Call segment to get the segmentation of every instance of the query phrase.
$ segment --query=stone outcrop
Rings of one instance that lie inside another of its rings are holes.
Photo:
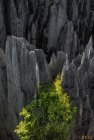
[[[71,136],[71,140],[76,140],[78,136],[87,135],[92,135],[93,138],[94,136],[93,126],[94,122],[94,98],[93,94],[94,90],[94,41],[94,4],[93,0],[6,0],[0,0],[0,140],[15,140],[17,139],[13,133],[14,129],[16,125],[20,120],[19,113],[24,105],[28,103],[33,99],[36,94],[37,89],[40,82],[46,82],[53,79],[57,74],[62,72],[62,86],[68,93],[72,99],[72,103],[78,105],[78,115]]]
[[[26,0],[28,1],[20,0],[6,0],[1,0],[0,9],[0,18],[1,26],[0,24],[1,29],[0,36],[2,41],[2,34],[4,40],[2,43],[1,47],[5,48],[6,36],[7,35],[13,35],[26,38],[29,42],[33,44],[38,48],[39,48],[43,49],[46,54],[49,55],[49,53],[55,53],[56,50],[68,52],[69,56],[69,60],[72,61],[72,60],[79,52],[82,53],[85,47],[84,47],[87,43],[92,33],[94,26],[93,28],[94,20],[94,12],[93,1],[91,0],[77,0],[79,1],[71,0],[34,0]]]
[[[78,112],[76,120],[76,125],[73,133],[72,134],[72,139],[77,139],[82,136],[87,136],[92,137],[93,140],[94,138],[94,131],[93,127],[94,115],[94,97],[93,93],[94,81],[93,83],[94,75],[94,51],[93,49],[92,36],[89,41],[89,42],[86,47],[85,52],[83,52],[82,58],[80,55],[71,62],[73,63],[65,65],[62,72],[62,85],[65,90],[66,91],[67,91],[71,98],[73,104],[77,105],[78,109]],[[80,65],[77,65],[78,61]]]
[[[6,36],[7,38],[6,34],[6,30],[4,21],[3,10],[3,5],[1,0],[0,2],[0,48],[2,48],[4,50],[5,45],[6,41]]]
[[[46,82],[52,79],[51,76],[51,75],[49,71],[48,66],[45,55],[43,52],[43,50],[39,49],[41,50],[37,49],[35,51],[36,56],[39,69],[39,76],[40,82],[43,82],[41,83]]]
[[[53,52],[49,65],[49,70],[52,76],[53,77],[54,77],[58,74],[62,72],[62,69],[64,64],[66,60],[66,54],[62,51],[58,51],[57,53],[57,57]]]
[[[3,139],[7,139],[7,132],[6,134],[7,130],[6,126],[7,122],[6,120],[7,116],[7,98],[6,100],[7,96],[7,91],[6,93],[7,89],[7,85],[5,77],[6,70],[5,69],[5,56],[4,52],[0,49],[0,133],[1,131],[0,135],[0,139],[5,140]]]
[[[48,72],[48,67],[45,56],[42,50],[39,50],[34,47],[34,46],[29,44],[25,39],[12,36],[8,36],[6,43],[6,44],[5,54],[0,48],[0,112],[1,110],[0,117],[0,139],[4,140],[7,139],[17,139],[13,132],[20,119],[19,114],[24,106],[32,101],[32,99],[36,96],[38,88],[40,82],[46,82],[52,79],[49,70]],[[4,69],[6,70],[6,74],[7,82],[4,78]],[[6,82],[8,83],[3,83]]]

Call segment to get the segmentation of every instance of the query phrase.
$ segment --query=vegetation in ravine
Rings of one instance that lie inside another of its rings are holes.
[[[22,120],[16,128],[15,132],[18,136],[20,140],[67,140],[69,135],[71,126],[76,114],[77,110],[77,108],[76,107],[72,107],[69,96],[64,91],[61,86],[61,81],[59,76],[57,76],[56,80],[52,83],[45,83],[40,86],[39,92],[37,96],[32,102],[32,103],[23,108],[21,113],[19,114],[21,115],[23,119]]]

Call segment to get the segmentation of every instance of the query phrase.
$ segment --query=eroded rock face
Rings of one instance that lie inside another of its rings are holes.
[[[84,47],[87,43],[91,35],[93,30],[94,18],[94,13],[93,4],[92,0],[77,0],[79,1],[71,0],[41,0],[30,0],[26,1],[22,0],[9,0],[6,2],[5,0],[1,0],[1,8],[0,6],[1,12],[0,21],[2,26],[1,27],[2,32],[0,36],[6,37],[6,35],[13,35],[26,38],[29,42],[33,44],[38,48],[40,48],[44,50],[47,55],[50,53],[55,53],[55,51],[64,51],[68,53],[70,61],[80,52],[82,53],[85,47]],[[6,40],[4,40],[3,43],[2,47],[5,48],[4,44]]]
[[[62,51],[58,51],[57,53],[57,57],[53,52],[49,65],[49,70],[52,76],[53,77],[54,77],[58,74],[62,72],[62,69],[64,64],[66,60],[66,54]]]
[[[14,130],[20,119],[19,114],[24,106],[32,101],[32,99],[36,96],[38,88],[40,82],[46,82],[52,79],[49,70],[48,72],[48,67],[45,56],[42,50],[35,49],[34,45],[30,45],[25,39],[12,36],[8,36],[6,43],[5,55],[1,48],[0,51],[0,112],[1,110],[0,117],[0,139],[4,140],[7,139],[17,139],[15,135],[14,134]],[[7,75],[6,76],[7,80],[5,79],[4,78],[4,68]]]
[[[7,8],[8,16],[9,17],[8,21],[10,32],[10,34],[20,37],[24,37],[25,35],[26,30],[28,21],[28,17],[29,13],[28,4],[27,2],[22,0],[18,1],[14,0],[8,0]]]
[[[16,138],[13,133],[14,128],[19,120],[20,119],[18,114],[21,110],[21,108],[32,100],[36,93],[39,82],[46,82],[53,79],[57,74],[62,72],[62,78],[63,82],[62,85],[72,98],[73,104],[77,104],[79,109],[77,121],[77,129],[73,130],[72,135],[72,140],[76,140],[77,136],[85,134],[93,135],[93,119],[92,115],[94,111],[94,98],[93,94],[94,90],[94,48],[93,44],[94,40],[94,4],[93,0],[26,0],[1,0],[0,3],[0,112],[0,139],[10,139],[15,140]],[[88,109],[84,108],[88,103]],[[46,61],[46,57],[49,63],[48,65]],[[91,34],[93,36],[90,38]]]
[[[6,83],[7,85],[6,80],[4,76],[6,71],[5,68],[5,55],[3,51],[2,50],[1,48],[0,50],[0,139],[5,140],[3,139],[7,139],[7,127],[6,129],[7,123],[6,119],[7,117],[7,100],[6,99],[7,95],[6,90],[7,90]]]
[[[7,38],[6,47],[6,61],[7,79],[8,90],[7,97],[7,120],[8,132],[10,136],[11,134],[11,139],[14,139],[13,132],[13,131],[19,120],[19,113],[23,107],[24,106],[31,101],[34,97],[36,93],[36,89],[37,79],[38,78],[36,74],[39,71],[36,71],[37,60],[35,55],[34,51],[30,51],[27,49],[26,48],[26,42],[21,39],[14,37],[9,37]]]
[[[39,78],[42,83],[45,82],[49,81],[50,79],[51,81],[51,77],[48,67],[48,63],[47,65],[45,54],[44,55],[43,50],[39,49],[41,50],[37,49],[36,48],[35,52],[37,59],[39,70]]]
[[[62,85],[65,90],[66,91],[68,92],[72,100],[72,103],[78,106],[78,111],[75,129],[73,130],[76,132],[72,132],[72,139],[76,139],[81,136],[84,135],[88,135],[92,137],[93,140],[94,136],[93,134],[94,132],[93,126],[94,112],[94,97],[93,93],[94,93],[93,89],[94,85],[93,78],[94,80],[94,51],[92,47],[93,46],[92,41],[92,36],[89,41],[89,42],[86,47],[85,52],[83,52],[82,58],[80,55],[76,58],[74,59],[72,63],[64,66],[62,73],[62,78],[63,80]]]
[[[4,50],[6,39],[6,30],[4,21],[3,10],[3,5],[1,0],[0,2],[0,48],[2,48]]]

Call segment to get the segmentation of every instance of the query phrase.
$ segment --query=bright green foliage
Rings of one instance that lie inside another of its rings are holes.
[[[20,115],[23,116],[23,119],[18,126],[17,126],[15,131],[18,136],[19,136],[20,140],[67,140],[68,138],[70,129],[77,110],[77,108],[71,106],[69,96],[62,90],[61,86],[61,82],[59,77],[59,75],[53,83],[43,84],[41,85],[37,99],[34,99],[30,105],[28,105],[25,109],[24,107]]]

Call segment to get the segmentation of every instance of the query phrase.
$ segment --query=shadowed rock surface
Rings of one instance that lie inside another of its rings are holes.
[[[8,35],[12,35],[26,38],[30,43],[35,45],[38,49],[39,48],[43,49],[46,54],[49,55],[49,53],[52,53],[58,50],[62,50],[68,53],[69,55],[69,60],[71,61],[79,52],[82,53],[92,33],[93,36],[94,12],[94,2],[91,0],[77,0],[79,1],[73,0],[26,0],[28,1],[22,0],[6,0],[1,0],[0,5],[0,32],[1,43],[0,47],[5,48],[5,44],[6,36]]]
[[[14,134],[13,132],[20,119],[19,114],[21,111],[21,110],[26,104],[31,102],[34,97],[36,95],[39,83],[40,82],[46,82],[52,79],[51,78],[49,71],[48,72],[47,67],[48,69],[45,56],[42,50],[36,50],[34,46],[30,45],[27,41],[22,38],[18,38],[13,36],[8,36],[6,43],[5,56],[4,53],[1,49],[0,52],[0,91],[1,89],[0,96],[0,112],[1,110],[0,117],[0,139],[5,140],[9,139],[14,140],[12,139],[17,139]],[[4,69],[5,69],[7,81],[4,81],[5,76],[5,74],[3,78],[3,73]],[[43,62],[40,64],[41,60]],[[42,72],[41,70],[42,67]],[[41,68],[40,66],[41,64]]]
[[[79,68],[76,64],[77,60],[81,58],[82,57],[74,58],[76,59],[72,61],[72,63],[67,66],[66,64],[64,67],[62,73],[62,87],[67,91],[70,96],[72,100],[72,103],[78,106],[78,112],[74,129],[71,140],[72,139],[76,140],[77,139],[81,136],[91,136],[93,140],[94,138],[94,131],[93,127],[94,113],[94,88],[94,73],[93,69],[94,65],[94,51],[92,47],[93,46],[92,41],[92,36],[89,41],[89,42],[86,47],[85,52],[83,52],[82,58],[80,62]]]

